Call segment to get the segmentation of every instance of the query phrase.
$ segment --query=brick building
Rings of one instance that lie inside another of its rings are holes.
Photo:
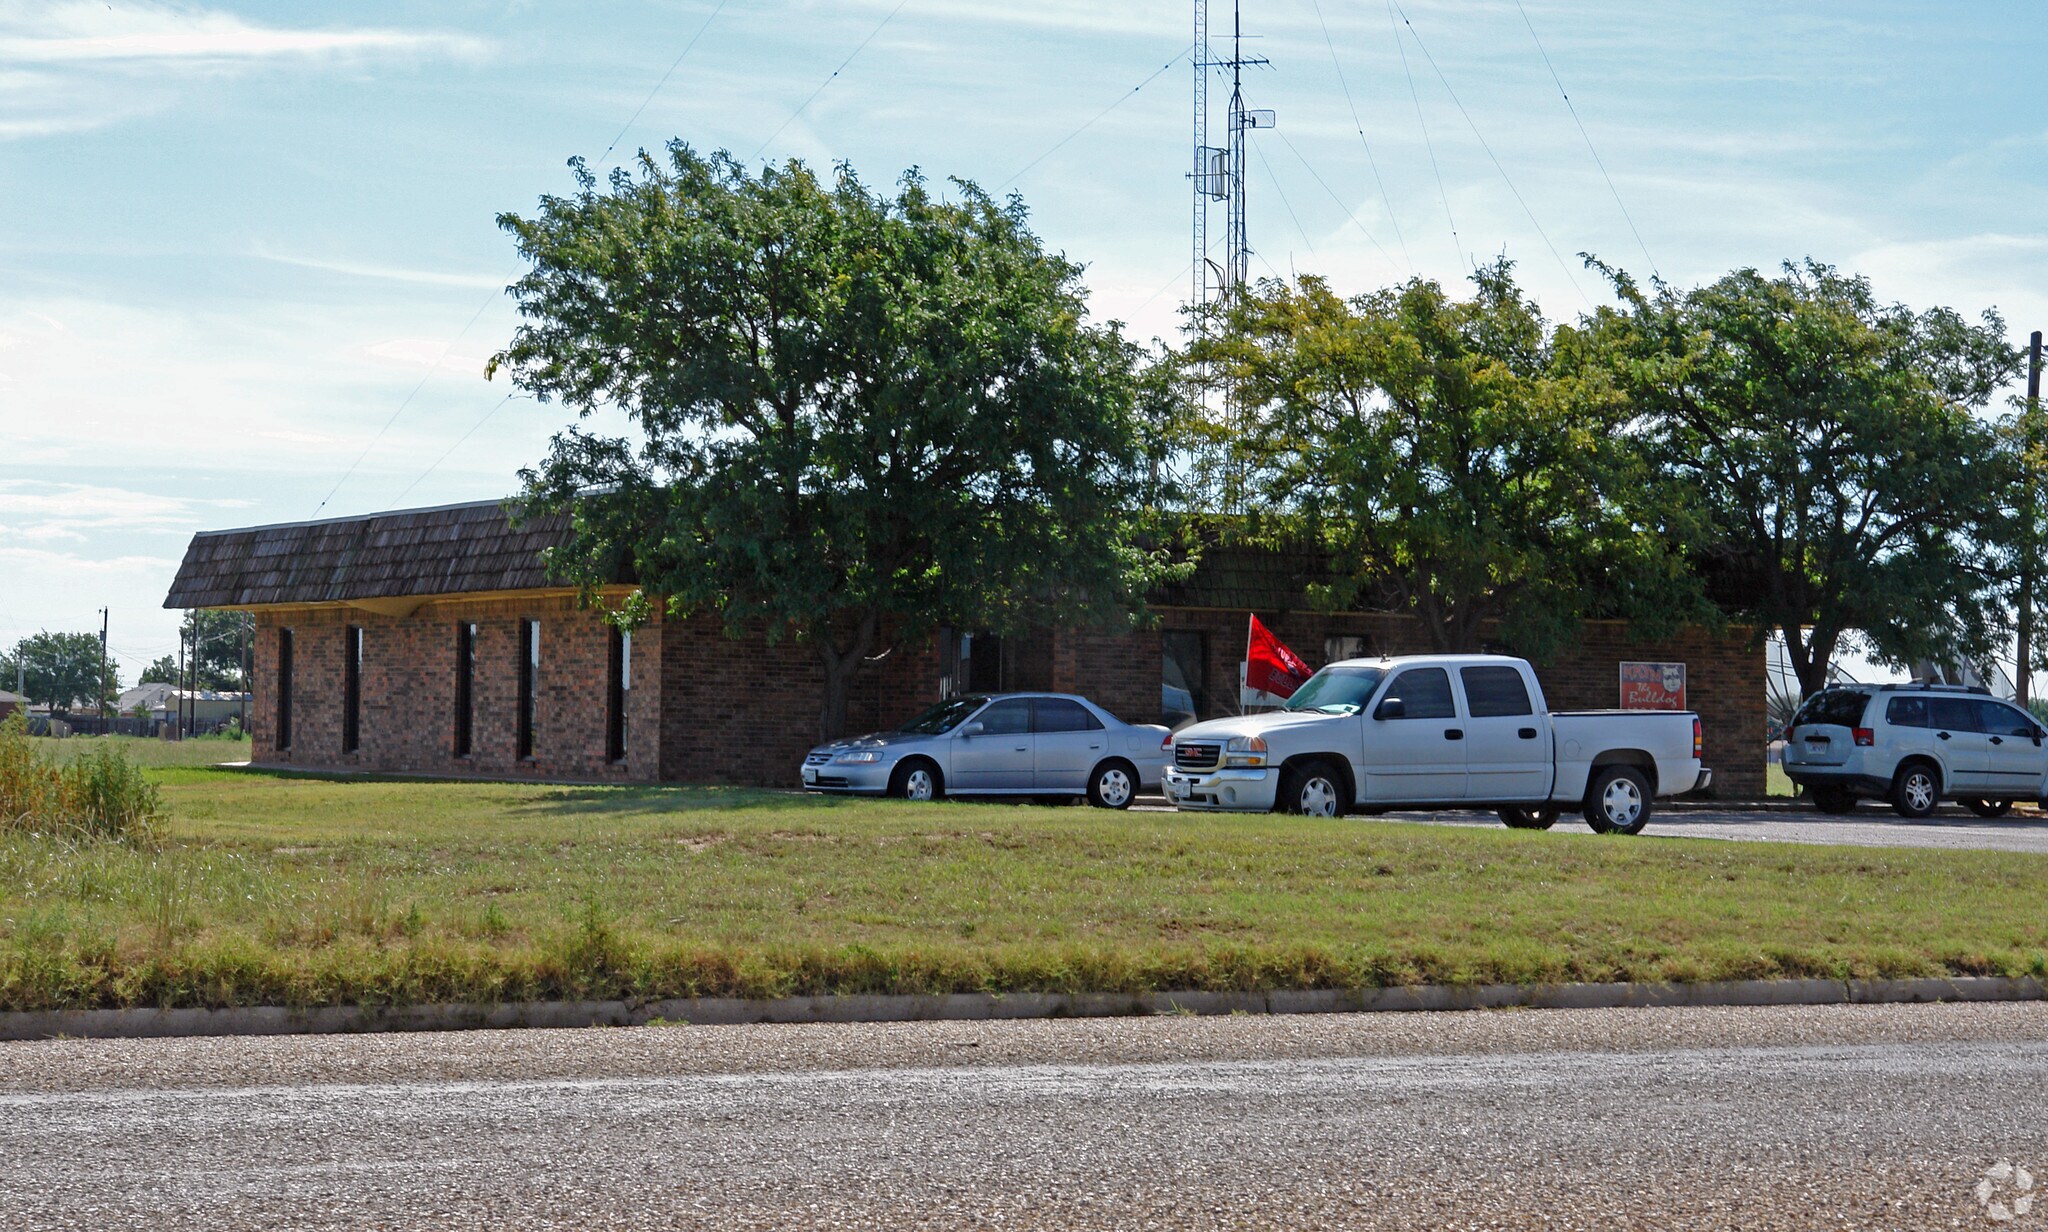
[[[814,651],[757,637],[727,638],[717,618],[662,619],[623,635],[546,578],[539,553],[567,536],[561,519],[535,519],[513,528],[498,502],[195,535],[165,604],[172,608],[237,608],[255,613],[252,751],[257,764],[555,779],[789,785],[814,735],[824,676]],[[1131,722],[1179,721],[1234,712],[1249,613],[1314,665],[1343,656],[1427,651],[1421,626],[1402,614],[1313,612],[1302,599],[1313,577],[1298,559],[1243,549],[1213,550],[1194,577],[1154,596],[1151,626],[1135,632],[1056,628],[1005,640],[946,629],[914,653],[894,652],[854,687],[848,726],[863,731],[899,721],[947,692],[1044,688],[1085,694]],[[1623,624],[1590,621],[1577,645],[1538,669],[1554,709],[1614,708],[1622,662],[1684,663],[1689,706],[1701,714],[1717,789],[1732,796],[1763,793],[1764,651],[1744,634],[1690,630],[1661,644],[1632,643]]]

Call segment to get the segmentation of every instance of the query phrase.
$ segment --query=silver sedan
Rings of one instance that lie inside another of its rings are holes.
[[[807,790],[880,795],[926,800],[955,795],[1083,796],[1100,807],[1125,809],[1142,790],[1158,788],[1167,762],[1170,731],[1162,725],[1129,725],[1087,699],[1065,694],[1013,693],[957,697],[937,704],[895,730],[840,740],[813,748],[804,761],[801,780]]]

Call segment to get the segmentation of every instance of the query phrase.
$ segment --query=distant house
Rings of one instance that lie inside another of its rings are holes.
[[[23,697],[8,691],[0,690],[0,720],[4,720],[17,710],[25,710],[25,703]]]
[[[167,683],[153,682],[129,689],[120,695],[114,711],[123,717],[134,714],[141,708],[152,721],[160,722],[187,721],[202,731],[210,730],[247,713],[253,699],[250,693],[203,690],[187,692]]]

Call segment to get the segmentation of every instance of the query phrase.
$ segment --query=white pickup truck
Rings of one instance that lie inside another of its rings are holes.
[[[1163,785],[1169,800],[1181,809],[1291,812],[1333,818],[1353,809],[1443,807],[1497,810],[1505,823],[1516,828],[1549,828],[1565,807],[1579,807],[1596,833],[1636,834],[1649,822],[1655,799],[1706,787],[1712,772],[1702,766],[1700,720],[1692,712],[1648,711],[1548,712],[1533,668],[1523,659],[1495,655],[1427,655],[1337,662],[1316,673],[1277,711],[1196,723],[1175,733]]]

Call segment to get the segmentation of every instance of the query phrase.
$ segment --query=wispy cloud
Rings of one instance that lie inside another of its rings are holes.
[[[268,250],[259,245],[251,252],[257,259],[357,278],[414,284],[485,289],[501,289],[513,280],[511,276],[495,276],[409,269],[400,267],[284,254]]]
[[[343,64],[394,58],[480,59],[492,50],[486,40],[455,33],[384,28],[294,28],[259,25],[224,11],[150,3],[72,0],[38,3],[33,0],[1,7],[0,11],[0,140],[35,138],[100,128],[149,115],[175,103],[185,82],[258,71],[271,65]]]

